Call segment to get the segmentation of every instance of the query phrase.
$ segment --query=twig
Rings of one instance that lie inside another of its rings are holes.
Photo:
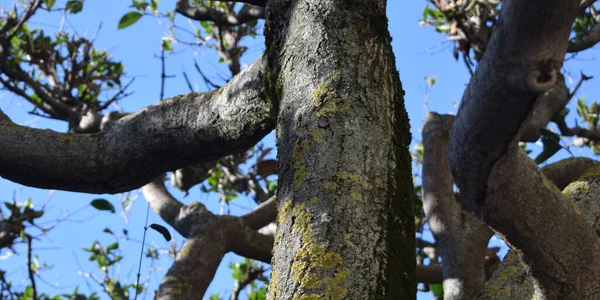
[[[32,267],[33,263],[32,262],[32,246],[31,248],[32,240],[33,239],[31,236],[27,235],[27,256],[28,270],[29,278],[31,282],[32,290],[32,298],[33,300],[37,300],[37,293],[36,284],[34,276],[34,271]]]
[[[150,205],[148,202],[147,207],[146,219],[145,221],[143,237],[140,255],[139,262],[137,277],[135,289],[136,293],[135,294],[135,298],[133,299],[137,300],[137,297],[139,293],[139,284],[141,273],[141,266],[143,255],[145,240],[148,227],[148,220]]]
[[[161,60],[161,81],[160,100],[164,99],[164,95],[165,83],[166,78],[171,78],[176,76],[174,75],[166,75],[165,58],[165,51],[163,48],[161,51],[161,56],[157,58],[160,58]]]

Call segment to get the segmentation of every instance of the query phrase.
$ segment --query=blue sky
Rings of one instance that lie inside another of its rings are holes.
[[[68,293],[78,284],[81,291],[100,290],[92,280],[77,275],[79,271],[100,273],[87,260],[87,255],[80,248],[89,247],[96,238],[105,245],[114,241],[114,237],[101,232],[106,227],[117,233],[123,228],[129,229],[130,240],[121,240],[120,245],[125,259],[117,270],[124,282],[134,283],[146,209],[146,204],[140,192],[130,192],[132,198],[137,197],[126,219],[120,210],[114,215],[93,209],[87,205],[92,199],[105,198],[118,207],[123,195],[94,195],[37,189],[22,186],[0,178],[0,201],[11,201],[15,197],[18,202],[32,198],[37,208],[46,204],[45,220],[61,219],[68,212],[77,212],[35,244],[41,261],[45,261],[54,267],[41,273],[46,282],[38,281],[38,289],[52,293]],[[423,114],[429,110],[443,113],[456,112],[454,104],[459,102],[470,77],[462,62],[453,60],[450,43],[443,36],[434,32],[432,28],[419,26],[418,22],[426,1],[411,1],[389,0],[388,5],[389,26],[402,82],[414,140],[418,143]],[[130,2],[119,0],[99,1],[86,1],[82,13],[68,17],[65,27],[82,35],[93,36],[102,23],[96,42],[96,47],[106,49],[115,59],[124,63],[127,75],[136,78],[131,87],[134,94],[119,103],[122,111],[131,112],[159,101],[160,85],[160,61],[154,57],[160,53],[160,42],[165,33],[165,25],[153,17],[145,17],[127,30],[116,30],[118,21],[127,10]],[[181,72],[185,70],[201,92],[207,89],[193,66],[194,58],[208,75],[218,72],[224,77],[230,76],[224,65],[218,63],[216,54],[211,49],[175,46],[175,54],[167,59],[167,73],[177,76],[166,81],[165,97],[189,92]],[[21,99],[5,92],[0,92],[0,108],[17,123],[65,132],[67,123],[46,120],[27,114],[32,107]],[[600,70],[594,57],[600,54],[597,47],[564,64],[578,80],[579,69],[600,79]],[[227,264],[238,261],[234,255],[227,254],[207,294],[228,295],[233,284]],[[25,247],[16,247],[18,253],[0,262],[11,278],[25,280],[17,283],[26,286]],[[149,280],[150,288],[155,288],[172,261],[162,252],[162,259],[152,267],[146,259],[142,266],[142,279]],[[180,191],[172,191],[182,202],[200,201],[218,214],[219,205],[213,195],[201,194],[197,186],[185,199]],[[49,30],[56,30],[61,22],[60,14],[41,14],[33,19],[30,26],[39,26]],[[249,49],[242,61],[249,65],[263,50],[263,40],[260,36],[255,39],[244,40]],[[587,100],[598,100],[600,85],[587,83],[577,95],[587,94]],[[159,234],[149,232],[146,243],[166,250],[169,245]],[[240,199],[231,208],[233,214],[241,214],[253,205],[250,199]],[[166,11],[174,8],[174,1],[163,1],[159,5],[160,10]],[[437,76],[435,87],[429,91],[424,77]],[[151,212],[149,223],[164,224],[158,216]],[[13,0],[0,0],[0,5],[9,9]],[[264,140],[266,144],[273,145],[275,138],[271,135]],[[571,150],[577,155],[589,155],[589,151]],[[431,294],[424,294],[419,299],[431,299]],[[183,17],[177,16],[182,25],[187,25]],[[7,257],[8,251],[2,250],[0,257]],[[178,244],[182,243],[182,237],[175,235]],[[566,157],[566,151],[561,151],[560,157]]]

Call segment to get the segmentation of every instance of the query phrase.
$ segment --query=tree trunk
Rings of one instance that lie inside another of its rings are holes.
[[[265,33],[269,64],[268,85],[271,96],[279,106],[277,132],[280,172],[278,193],[279,213],[271,284],[269,290],[269,299],[414,299],[416,294],[413,201],[414,193],[410,171],[411,163],[408,148],[410,136],[401,86],[390,44],[384,0],[325,1],[321,0],[282,0],[269,3]]]

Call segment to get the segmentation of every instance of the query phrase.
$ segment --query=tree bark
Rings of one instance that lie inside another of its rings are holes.
[[[560,184],[564,184],[566,180],[557,176],[562,171],[566,178],[581,177],[571,183],[563,190],[563,194],[574,204],[575,209],[583,215],[596,231],[600,231],[600,203],[598,199],[600,196],[600,173],[595,161],[585,158],[570,158],[547,166],[541,169],[560,189]],[[485,289],[478,295],[476,299],[481,300],[527,300],[531,299],[534,292],[533,281],[526,268],[522,263],[520,258],[511,250],[507,255],[494,275],[487,283]],[[587,262],[580,262],[584,264]]]
[[[600,286],[600,239],[594,230],[554,185],[549,182],[519,148],[518,143],[523,127],[530,119],[536,103],[543,93],[555,86],[567,47],[571,26],[579,9],[579,0],[527,1],[504,1],[500,16],[485,54],[467,88],[450,136],[449,157],[456,182],[466,203],[489,225],[502,235],[529,268],[533,279],[537,299],[597,299],[596,292]]]
[[[49,188],[92,193],[117,193],[139,188],[164,172],[177,169],[195,163],[209,162],[229,154],[244,151],[255,144],[273,129],[275,120],[275,111],[264,93],[263,82],[266,76],[266,60],[260,59],[230,81],[228,85],[217,91],[206,93],[192,93],[171,98],[120,119],[105,132],[78,135],[57,133],[52,131],[35,129],[15,125],[4,114],[0,114],[0,176],[12,181],[39,188]]]
[[[414,195],[410,168],[408,120],[403,103],[403,95],[390,43],[384,0],[355,0],[349,1],[317,0],[269,1],[265,34],[269,63],[269,90],[279,101],[277,136],[280,172],[278,189],[279,215],[269,299],[414,299],[416,295],[413,201]]]
[[[469,210],[465,210],[459,199],[456,199],[453,190],[453,179],[447,157],[447,146],[449,131],[455,116],[430,113],[425,118],[423,129],[423,141],[424,151],[422,183],[423,187],[423,206],[431,230],[435,237],[439,252],[442,259],[444,296],[445,300],[473,299],[483,287],[485,278],[484,269],[485,254],[489,240],[493,234],[492,230],[477,216]]]

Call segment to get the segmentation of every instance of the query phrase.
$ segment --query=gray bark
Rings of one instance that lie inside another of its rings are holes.
[[[426,116],[423,128],[423,139],[424,153],[422,182],[423,186],[423,207],[431,230],[435,237],[439,252],[442,259],[444,296],[445,300],[473,299],[484,286],[484,267],[485,254],[489,240],[493,233],[485,223],[472,212],[463,208],[460,199],[456,199],[453,190],[453,180],[447,157],[447,146],[449,130],[454,120],[453,116],[430,113]]]
[[[266,68],[264,60],[260,59],[237,76],[225,87],[217,91],[203,94],[195,93],[171,98],[120,119],[105,132],[81,135],[65,134],[19,126],[11,122],[4,114],[0,114],[0,162],[0,176],[12,181],[35,187],[94,193],[116,193],[131,190],[140,187],[166,171],[173,170],[196,163],[208,162],[232,153],[243,151],[252,146],[273,129],[275,120],[273,105],[265,97],[263,86]]]
[[[355,0],[349,1],[317,0],[269,1],[265,34],[270,68],[269,89],[280,101],[277,129],[280,174],[278,187],[279,215],[269,299],[414,299],[416,295],[414,245],[413,189],[410,168],[408,121],[403,104],[403,96],[387,29],[385,0]]]
[[[542,168],[542,172],[556,185],[560,188],[564,188],[563,193],[574,205],[577,211],[581,213],[596,230],[600,230],[600,202],[597,200],[600,195],[600,183],[599,168],[595,166],[596,162],[586,158],[571,158],[547,166]],[[530,300],[534,294],[534,282],[519,258],[515,253],[511,251],[507,255],[494,275],[487,283],[485,289],[478,295],[476,299],[481,300]],[[580,174],[586,174],[577,180],[571,180],[567,187],[561,186],[570,178],[582,176]],[[563,173],[566,176],[556,176]]]
[[[566,52],[571,26],[579,9],[579,0],[562,0],[550,1],[535,0],[526,2],[518,1],[504,1],[499,20],[485,54],[467,88],[450,136],[449,157],[455,179],[466,203],[489,225],[504,236],[528,267],[532,276],[537,299],[595,299],[600,283],[600,238],[581,215],[577,213],[572,204],[540,173],[535,164],[525,156],[518,146],[522,124],[527,124],[537,99],[556,84],[558,73]]]
[[[273,243],[273,237],[260,234],[257,230],[273,221],[276,214],[275,198],[270,199],[242,217],[222,216],[217,216],[208,211],[205,206],[197,202],[193,202],[188,205],[184,205],[169,194],[165,187],[162,179],[157,179],[142,188],[144,196],[154,211],[164,220],[187,239],[182,249],[178,252],[174,263],[167,273],[160,285],[157,299],[166,300],[171,299],[184,300],[201,299],[213,278],[215,273],[224,255],[230,251],[242,256],[265,262],[270,262]]]

